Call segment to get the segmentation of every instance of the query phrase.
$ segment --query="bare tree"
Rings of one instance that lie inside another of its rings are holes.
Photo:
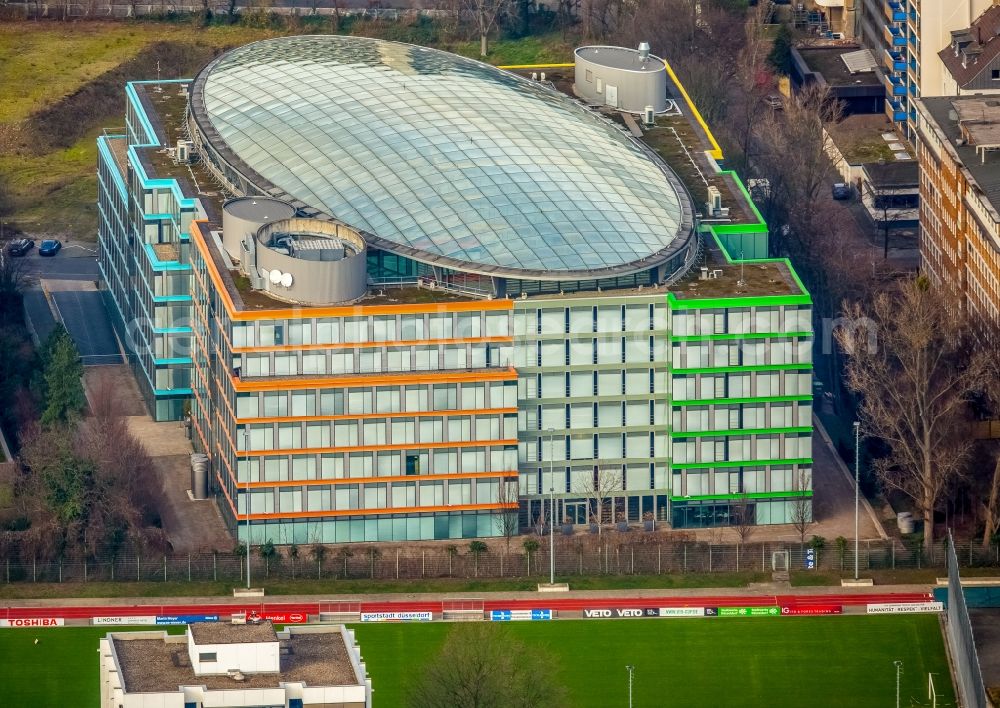
[[[498,487],[497,502],[499,506],[494,513],[497,527],[505,541],[506,551],[509,555],[512,537],[519,532],[519,511],[516,507],[512,510],[510,506],[519,504],[519,496],[518,479],[501,478]]]
[[[739,545],[744,545],[750,538],[756,529],[755,507],[748,495],[744,494],[739,497],[738,501],[731,505],[731,519],[734,530],[737,536]]]
[[[849,325],[838,329],[835,336],[847,355],[846,376],[848,386],[861,396],[860,417],[865,428],[885,442],[891,452],[874,463],[881,482],[910,496],[923,513],[925,548],[929,552],[934,543],[934,513],[944,490],[963,475],[972,443],[966,423],[967,403],[972,393],[986,386],[990,359],[984,351],[970,351],[970,333],[958,308],[939,292],[933,292],[924,276],[900,284],[898,293],[879,293],[869,308],[857,302],[845,308]]]
[[[983,520],[984,526],[982,541],[983,548],[988,550],[1000,528],[1000,453],[997,452],[987,500],[982,503]]]
[[[510,0],[463,0],[464,9],[473,16],[480,39],[480,53],[483,58],[488,55],[488,36],[495,28],[500,17],[508,11],[510,4]]]
[[[592,476],[584,480],[579,490],[588,498],[588,513],[592,522],[597,526],[599,536],[602,532],[606,506],[612,499],[614,492],[623,489],[622,472],[621,468],[607,467],[598,467],[593,472]]]
[[[800,545],[804,546],[806,535],[814,522],[812,506],[812,500],[805,496],[797,496],[791,504],[791,523],[800,537]],[[807,473],[801,469],[795,477],[794,491],[801,492],[808,490],[810,486]]]
[[[440,652],[423,667],[411,688],[405,704],[411,708],[485,708],[502,706],[506,708],[534,708],[541,706],[560,708],[567,705],[566,691],[554,677],[559,675],[553,669],[554,659],[534,645],[527,645],[518,640],[505,628],[489,623],[459,624],[451,629]]]

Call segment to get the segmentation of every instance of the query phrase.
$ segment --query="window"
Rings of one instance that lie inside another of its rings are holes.
[[[199,653],[199,662],[217,662],[217,653],[212,652],[210,653]]]
[[[991,79],[996,81],[1000,81],[1000,69],[995,69],[991,70]]]

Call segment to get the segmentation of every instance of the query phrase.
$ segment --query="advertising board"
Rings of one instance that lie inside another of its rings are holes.
[[[706,608],[700,607],[675,607],[673,608],[659,608],[659,617],[704,617]]]
[[[888,603],[868,604],[866,607],[867,614],[899,614],[922,613],[935,613],[943,611],[943,603],[939,602],[924,602],[922,603]]]
[[[91,619],[91,624],[99,626],[117,626],[140,625],[156,625],[156,616],[108,616],[106,617],[95,617]]]
[[[489,615],[490,621],[534,621],[551,620],[554,612],[550,609],[532,609],[530,610],[491,610]]]
[[[155,621],[155,625],[179,625],[206,622],[215,622],[219,621],[219,615],[191,614],[193,615],[161,616],[156,616]]]
[[[660,608],[616,607],[614,608],[592,608],[583,610],[583,616],[586,618],[629,618],[660,617]]]
[[[28,618],[24,619],[4,619],[0,620],[0,627],[45,627],[64,626],[65,622],[64,618]]]
[[[801,607],[781,606],[781,614],[784,616],[810,616],[833,615],[841,615],[843,611],[842,605],[813,605],[815,606]]]
[[[433,613],[428,611],[419,611],[415,612],[362,612],[360,618],[362,622],[398,622],[421,621],[431,621],[433,618]]]
[[[757,606],[753,607],[722,607],[718,608],[718,617],[752,617],[775,616],[781,616],[780,608],[776,606]]]

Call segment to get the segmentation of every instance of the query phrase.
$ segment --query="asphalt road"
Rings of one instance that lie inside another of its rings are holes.
[[[36,281],[42,279],[89,280],[98,280],[100,276],[96,255],[96,246],[92,247],[88,245],[64,244],[63,248],[53,257],[42,257],[38,255],[38,246],[40,242],[36,241],[36,247],[21,259],[25,271],[29,278]]]
[[[99,291],[92,290],[86,291],[60,291],[52,293],[53,299],[66,328],[76,344],[85,365],[98,365],[121,364],[121,358],[116,339]]]

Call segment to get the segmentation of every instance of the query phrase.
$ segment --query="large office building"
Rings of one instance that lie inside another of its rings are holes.
[[[127,134],[100,138],[101,258],[111,306],[136,353],[131,358],[152,410],[160,420],[189,416],[195,446],[209,458],[214,489],[227,519],[254,542],[298,543],[456,538],[499,535],[499,519],[518,512],[523,528],[548,515],[552,498],[557,521],[591,522],[595,487],[605,488],[601,522],[659,520],[681,527],[726,525],[738,511],[762,523],[785,523],[811,499],[811,300],[786,260],[767,260],[767,230],[741,187],[742,210],[694,202],[685,184],[645,142],[554,87],[441,51],[364,38],[317,36],[265,40],[224,53],[188,82],[135,82],[127,85]]]
[[[941,97],[923,99],[918,105],[920,124],[918,155],[920,168],[921,212],[920,249],[923,269],[933,282],[956,297],[973,320],[1000,327],[1000,171],[1000,100],[990,95],[970,95],[955,98]]]

